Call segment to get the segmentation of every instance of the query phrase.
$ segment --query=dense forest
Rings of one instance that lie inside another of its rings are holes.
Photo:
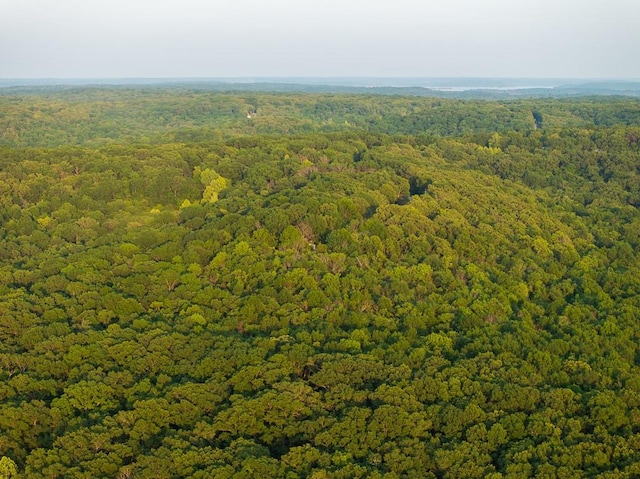
[[[226,93],[154,88],[77,88],[58,92],[0,94],[0,478],[316,478],[635,478],[640,472],[640,101],[620,98],[584,98],[565,100],[470,101],[409,97],[260,93]]]
[[[157,87],[119,88],[69,88],[60,91],[45,89],[38,93],[13,94],[0,88],[0,146],[37,147],[66,146],[70,145],[94,147],[115,144],[205,143],[235,138],[239,136],[290,135],[310,133],[368,132],[395,135],[463,136],[473,133],[492,133],[527,132],[535,128],[584,128],[640,125],[640,99],[628,99],[621,97],[595,97],[570,100],[537,99],[506,101],[490,101],[367,95],[322,95],[318,94],[209,92],[193,88],[169,90]]]

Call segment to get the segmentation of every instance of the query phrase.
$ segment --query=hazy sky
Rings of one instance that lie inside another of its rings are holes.
[[[208,0],[0,0],[0,78],[143,77],[339,76],[506,77],[541,77],[640,78],[640,0]]]

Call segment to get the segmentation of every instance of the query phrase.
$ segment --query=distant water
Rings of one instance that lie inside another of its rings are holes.
[[[498,86],[494,87],[478,86],[455,86],[433,87],[425,87],[432,90],[446,92],[459,92],[479,90],[511,91],[523,90],[532,89],[552,89],[556,86],[536,85],[528,85],[526,86]]]

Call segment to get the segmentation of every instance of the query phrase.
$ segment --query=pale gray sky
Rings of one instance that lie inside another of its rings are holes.
[[[0,78],[37,77],[62,78],[301,76],[456,77],[541,77],[640,78],[640,0],[207,0],[0,0]]]

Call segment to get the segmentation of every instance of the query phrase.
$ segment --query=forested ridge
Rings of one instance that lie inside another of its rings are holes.
[[[632,478],[640,476],[640,118],[640,101],[624,99],[525,100],[494,102],[371,96],[215,93],[153,89],[79,89],[58,93],[0,96],[0,477],[51,478],[582,478]]]
[[[67,88],[58,92],[45,90],[37,94],[11,94],[11,89],[0,89],[0,145],[29,147],[73,145],[82,146],[101,146],[105,144],[140,143],[206,142],[243,136],[366,131],[385,134],[455,136],[472,133],[525,132],[534,128],[537,122],[544,128],[635,126],[640,125],[640,100],[620,97],[597,97],[559,100],[541,99],[493,101],[366,95],[210,92],[193,89],[133,88]]]

